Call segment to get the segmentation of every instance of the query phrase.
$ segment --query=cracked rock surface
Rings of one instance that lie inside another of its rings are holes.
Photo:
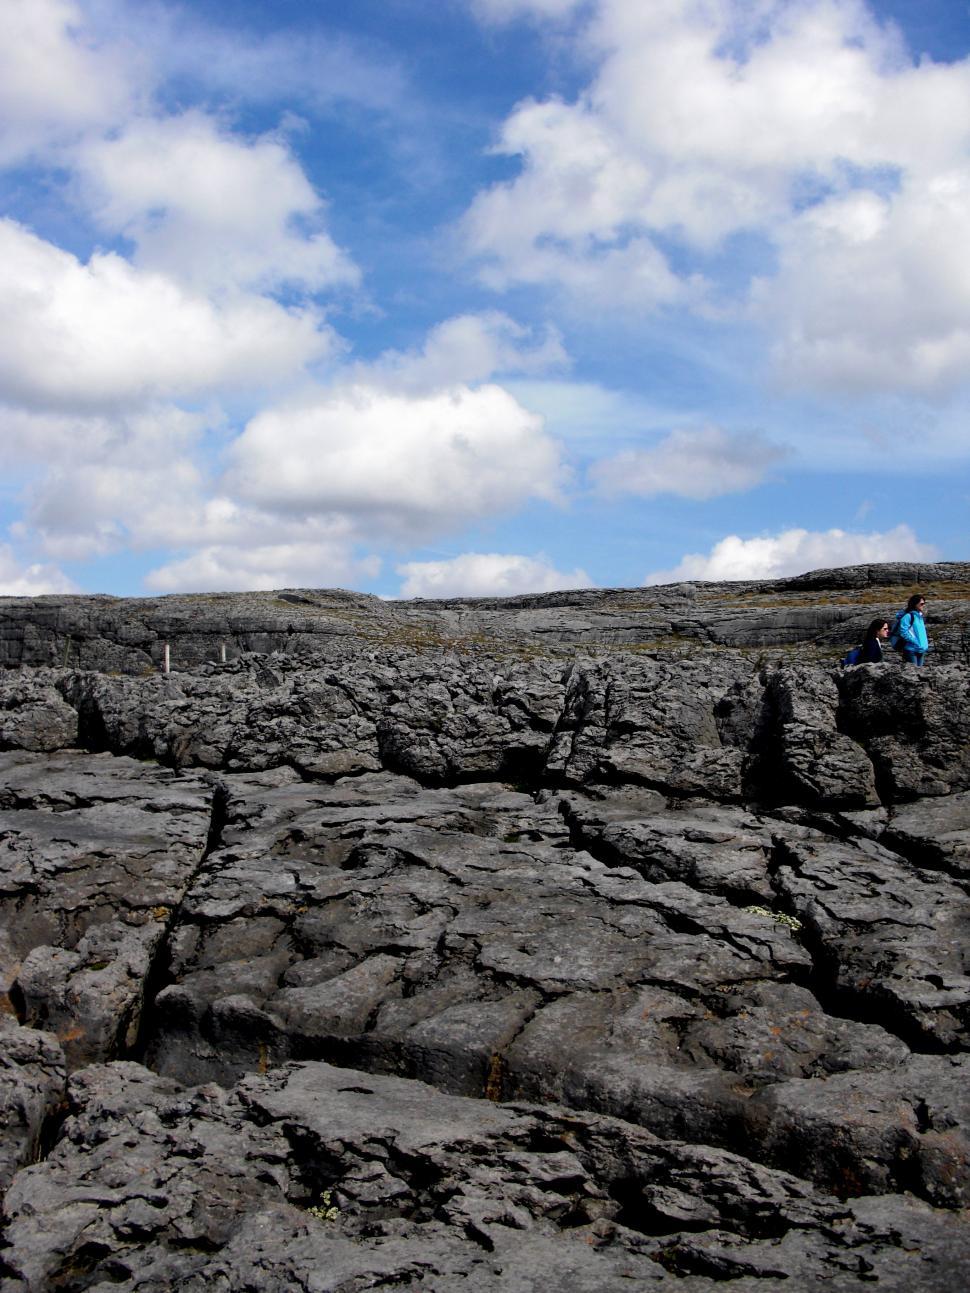
[[[918,672],[893,661],[841,672],[823,660],[755,655],[722,639],[747,602],[660,591],[650,614],[689,607],[698,643],[591,652],[562,643],[596,625],[632,633],[639,590],[486,603],[415,604],[408,612],[421,641],[376,640],[390,614],[348,594],[327,595],[339,633],[319,630],[320,593],[295,602],[315,647],[250,653],[163,676],[111,664],[112,673],[49,662],[0,675],[0,1291],[69,1290],[596,1290],[641,1287],[950,1290],[970,1259],[970,690],[955,652]],[[144,608],[111,603],[94,627],[126,652],[145,628]],[[876,579],[866,569],[818,575],[844,594]],[[37,599],[35,643],[51,630],[52,599]]]

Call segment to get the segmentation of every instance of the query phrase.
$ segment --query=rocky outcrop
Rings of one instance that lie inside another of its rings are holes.
[[[917,587],[928,595],[927,616],[937,660],[970,663],[970,562],[928,564],[888,563],[817,572],[789,579],[724,583],[698,582],[634,589],[591,590],[468,600],[388,602],[373,596],[336,590],[283,590],[265,593],[176,595],[158,598],[51,595],[38,598],[0,597],[0,668],[44,666],[140,674],[159,670],[167,643],[173,669],[184,670],[250,653],[285,653],[307,661],[336,646],[338,656],[360,646],[459,647],[465,652],[597,652],[654,649],[688,651],[710,646],[753,651],[779,647],[800,657],[837,659],[849,645],[859,642],[871,617],[894,614]]]
[[[917,672],[895,661],[843,671],[790,645],[778,654],[708,644],[725,621],[698,611],[700,587],[675,593],[695,606],[696,642],[589,651],[546,644],[552,614],[580,640],[593,616],[630,625],[614,594],[557,595],[502,604],[425,604],[407,613],[456,630],[448,640],[378,641],[394,614],[347,594],[372,620],[269,654],[257,652],[170,673],[105,672],[49,665],[0,673],[0,1102],[0,1289],[363,1289],[614,1289],[635,1281],[693,1292],[729,1278],[736,1288],[944,1289],[970,1257],[970,700],[965,667],[951,656]],[[786,581],[774,596],[869,594],[875,577],[867,568]],[[493,615],[491,644],[458,632]],[[50,627],[42,598],[35,641]]]

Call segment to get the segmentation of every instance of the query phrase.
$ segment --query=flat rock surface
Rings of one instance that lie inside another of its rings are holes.
[[[37,662],[0,675],[0,1290],[60,1289],[590,1290],[653,1287],[948,1289],[970,1259],[970,702],[964,649],[967,567],[863,567],[759,585],[699,585],[489,601],[388,605],[351,594],[298,592],[132,603],[103,599],[0,599],[2,640]],[[887,662],[839,671],[826,639],[917,580],[936,591],[938,653],[922,671]],[[150,666],[161,641],[198,647],[199,660],[164,677]],[[784,650],[754,643],[786,625]]]

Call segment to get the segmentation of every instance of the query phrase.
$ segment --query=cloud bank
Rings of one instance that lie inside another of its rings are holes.
[[[519,174],[480,192],[465,216],[462,233],[486,283],[498,289],[527,283],[642,312],[684,305],[700,311],[730,307],[780,337],[773,354],[778,374],[793,385],[840,391],[906,390],[938,392],[966,378],[970,281],[963,250],[970,225],[970,62],[912,64],[895,28],[879,24],[857,0],[778,1],[755,5],[739,0],[665,0],[632,6],[625,0],[599,0],[575,39],[600,54],[597,73],[577,99],[525,100],[503,122],[494,150],[519,163]],[[731,240],[741,236],[762,241],[761,265],[775,258],[775,273],[756,272],[738,292]],[[480,0],[490,19],[540,12],[545,5]],[[548,12],[560,15],[572,6],[550,3]]]
[[[708,554],[686,554],[675,568],[653,572],[645,577],[644,584],[654,585],[693,579],[714,581],[771,579],[801,574],[814,569],[893,561],[933,562],[940,558],[934,546],[920,542],[909,526],[902,524],[887,532],[851,533],[839,529],[817,532],[794,528],[775,535],[743,539],[737,535],[730,535],[719,541]]]
[[[493,596],[510,596],[521,593],[535,593],[591,587],[592,583],[585,571],[579,568],[568,572],[556,570],[547,560],[519,555],[487,553],[467,553],[447,560],[403,563],[397,567],[397,572],[404,577],[399,594],[402,598],[439,598]]]
[[[650,449],[629,450],[594,464],[590,473],[593,483],[607,495],[629,494],[644,497],[667,493],[695,500],[706,500],[731,493],[748,491],[761,483],[771,468],[787,456],[787,451],[771,443],[760,433],[730,434],[718,426],[674,431]]]

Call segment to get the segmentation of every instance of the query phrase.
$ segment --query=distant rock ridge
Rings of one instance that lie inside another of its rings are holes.
[[[970,562],[927,564],[887,563],[818,571],[787,579],[722,583],[697,582],[628,589],[577,590],[501,598],[396,601],[340,590],[288,589],[262,593],[181,594],[155,598],[55,595],[34,598],[0,597],[0,667],[51,666],[137,673],[160,666],[166,642],[174,669],[185,669],[250,652],[285,652],[311,658],[329,638],[353,638],[390,645],[539,646],[554,651],[635,646],[662,649],[710,645],[733,648],[794,647],[812,659],[812,648],[823,650],[857,641],[873,614],[892,614],[910,590],[925,587],[937,661],[970,659]]]
[[[970,563],[862,566],[773,581],[401,603],[327,589],[149,599],[0,598],[0,1144],[0,1293],[245,1290],[598,1293],[631,1287],[702,1293],[728,1280],[738,1293],[807,1288],[951,1293],[970,1256]],[[841,670],[835,662],[874,615],[895,611],[916,586],[926,592],[933,653],[921,671],[898,660]],[[174,671],[159,671],[166,642]]]

